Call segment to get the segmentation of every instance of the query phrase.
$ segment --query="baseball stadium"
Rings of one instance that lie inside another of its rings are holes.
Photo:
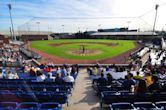
[[[0,110],[165,110],[166,108],[166,24],[165,17],[166,3],[164,0],[155,0],[151,1],[137,0],[133,1],[129,0],[124,1],[120,0],[105,0],[87,1],[71,0],[67,1],[63,0],[28,0],[24,0],[20,1],[16,0],[0,0],[0,32]]]

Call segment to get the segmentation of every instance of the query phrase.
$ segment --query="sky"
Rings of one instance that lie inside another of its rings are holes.
[[[65,32],[75,32],[81,30],[81,31],[90,30],[95,30],[99,28],[109,28],[128,27],[131,29],[148,30],[152,30],[155,14],[155,4],[159,4],[157,19],[156,26],[156,30],[166,30],[166,13],[165,15],[166,7],[166,0],[0,0],[0,31],[9,31],[10,23],[9,12],[7,4],[12,4],[12,14],[14,26],[15,31],[42,31]]]

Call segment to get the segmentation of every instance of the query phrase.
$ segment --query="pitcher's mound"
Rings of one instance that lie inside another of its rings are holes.
[[[91,56],[96,55],[102,53],[102,51],[100,50],[87,50],[89,49],[82,51],[84,50],[69,50],[68,53],[73,55],[86,56]]]

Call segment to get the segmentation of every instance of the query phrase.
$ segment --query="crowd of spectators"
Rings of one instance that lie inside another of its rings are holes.
[[[2,67],[4,68],[0,68],[0,79],[19,79],[19,77],[17,73],[15,68],[11,68],[7,67],[6,68]]]
[[[133,63],[132,61],[131,63],[128,67],[116,66],[115,65],[109,66],[104,67],[97,65],[94,67],[88,67],[87,70],[93,80],[93,85],[98,86],[96,87],[112,86],[116,83],[118,82],[118,86],[121,86],[123,89],[124,90],[137,93],[145,93],[149,92],[154,93],[162,92],[166,92],[166,83],[165,85],[166,76],[165,53],[164,55],[165,51],[152,50],[149,52],[154,51],[152,52],[156,51],[156,61],[159,59],[163,59],[159,61],[161,62],[159,63],[152,64],[152,59],[150,56],[149,58],[145,65],[142,65],[141,58],[136,59]],[[124,77],[115,78],[115,75],[121,75]],[[155,60],[154,58],[153,61]]]
[[[33,66],[29,64],[30,65],[24,64],[23,64],[21,68],[14,68],[4,67],[0,68],[0,79],[32,79],[32,81],[37,82],[55,82],[57,84],[63,84],[65,82],[70,83],[74,83],[78,72],[79,72],[79,69],[77,65],[68,66],[68,65],[59,66],[51,65],[45,65],[43,64],[38,67]]]
[[[20,65],[24,63],[25,63],[25,59],[21,54],[19,51],[20,50],[16,50],[12,49],[15,47],[11,46],[7,46],[9,47],[4,47],[0,49],[0,57],[1,55],[2,66],[11,66],[12,65],[13,66]]]
[[[69,66],[65,64],[62,66],[56,66],[53,64],[47,63],[49,64],[41,64],[40,66],[36,67],[29,65],[31,64],[27,65],[22,65],[22,67],[18,70],[21,72],[27,74],[28,77],[32,77],[35,78],[35,81],[40,82],[46,81],[47,82],[55,82],[59,84],[59,83],[68,82],[74,82],[74,80],[76,76],[79,71],[79,69],[78,65],[75,65]]]

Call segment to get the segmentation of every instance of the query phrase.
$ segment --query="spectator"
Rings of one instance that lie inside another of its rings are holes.
[[[7,74],[6,79],[13,79],[14,76],[10,70]]]
[[[133,78],[133,74],[131,73],[129,73],[129,74],[125,76],[125,79],[122,84],[125,90],[130,90],[132,85],[135,85],[135,82]]]
[[[74,80],[73,76],[72,76],[67,73],[67,75],[68,76],[64,77],[63,81],[64,79],[64,82],[74,82]]]
[[[37,76],[37,75],[34,69],[32,67],[29,72],[30,76]]]
[[[64,82],[62,78],[61,78],[59,73],[56,74],[55,83],[60,85],[64,83],[62,82]]]
[[[13,79],[19,79],[19,77],[15,69],[13,76]]]
[[[105,70],[106,72],[110,71],[110,67],[108,66],[106,66]]]
[[[100,86],[106,86],[107,85],[107,81],[105,77],[104,79],[104,75],[105,74],[101,73],[101,77],[97,79],[97,85]]]
[[[145,73],[145,80],[147,84],[147,86],[151,85],[153,83],[151,74],[149,73]]]
[[[73,64],[71,71],[71,75],[73,75],[77,74],[77,69]]]
[[[67,71],[64,66],[63,68],[62,66],[61,72],[61,76],[62,78],[66,76],[67,75]]]
[[[87,71],[89,75],[92,75],[93,71],[92,73],[92,68],[91,67],[87,67]]]
[[[96,76],[98,72],[98,69],[95,67],[93,67],[92,72],[92,74]]]
[[[136,80],[141,80],[143,78],[140,76],[140,72],[137,71],[135,76],[133,78]]]
[[[152,76],[152,81],[154,82],[150,85],[149,86],[148,88],[149,92],[156,93],[156,92],[160,92],[161,90],[161,86],[158,81],[158,77],[156,76]]]
[[[111,85],[112,84],[112,80],[113,80],[112,76],[109,72],[107,75],[107,85]]]
[[[147,92],[147,90],[146,81],[144,80],[139,80],[138,84],[135,86],[135,92],[138,93],[142,93],[140,94],[145,93]]]
[[[54,82],[55,78],[53,76],[52,78],[52,73],[50,71],[47,75],[47,78],[44,80],[47,82]]]
[[[37,71],[38,75],[36,79],[37,82],[43,82],[46,78],[46,77],[43,73],[38,71],[38,73]]]

